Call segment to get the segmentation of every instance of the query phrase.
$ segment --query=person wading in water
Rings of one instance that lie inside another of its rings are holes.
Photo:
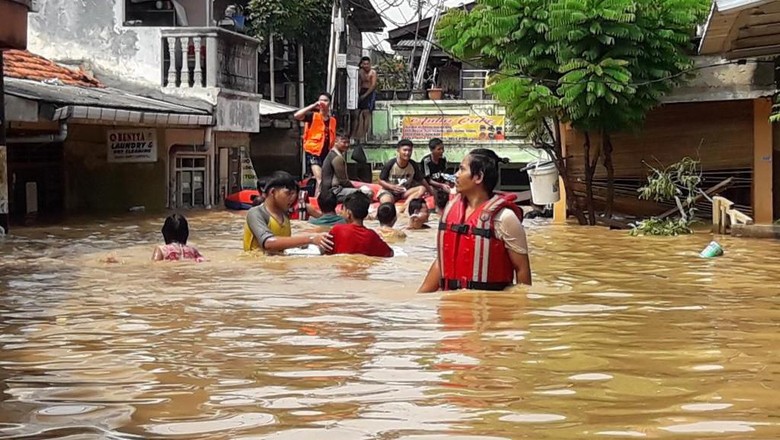
[[[458,194],[445,208],[439,228],[437,248],[438,254],[420,288],[419,292],[433,292],[439,290],[471,289],[476,290],[502,290],[516,283],[531,285],[532,281],[526,236],[522,223],[522,214],[516,206],[502,196],[493,194],[498,181],[498,157],[491,149],[477,149],[471,151],[463,160],[456,175],[456,189]]]

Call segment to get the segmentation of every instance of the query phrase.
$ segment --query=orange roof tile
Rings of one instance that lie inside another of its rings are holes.
[[[3,53],[4,59],[4,75],[13,78],[42,81],[56,79],[67,85],[86,87],[104,87],[99,81],[82,70],[73,70],[57,64],[54,62],[25,50],[8,50]]]

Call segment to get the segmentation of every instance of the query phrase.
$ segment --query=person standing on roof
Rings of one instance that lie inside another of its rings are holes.
[[[303,149],[305,153],[307,163],[316,181],[315,197],[319,194],[322,180],[322,165],[327,155],[335,143],[336,139],[337,118],[331,114],[331,106],[332,96],[326,92],[321,92],[318,101],[306,107],[299,110],[294,114],[294,118],[305,123],[303,138]]]

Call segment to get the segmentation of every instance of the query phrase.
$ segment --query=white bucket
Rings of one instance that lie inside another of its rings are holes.
[[[556,167],[554,163],[548,164],[529,169],[528,172],[530,183],[532,199],[533,203],[537,205],[545,205],[554,203],[560,201],[559,182],[559,175]]]

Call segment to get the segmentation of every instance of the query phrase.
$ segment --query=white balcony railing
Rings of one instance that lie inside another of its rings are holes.
[[[257,93],[258,53],[259,41],[244,35],[218,28],[204,28],[183,27],[162,29],[162,73],[162,83],[165,88],[195,88],[210,87],[223,88],[250,93]]]

